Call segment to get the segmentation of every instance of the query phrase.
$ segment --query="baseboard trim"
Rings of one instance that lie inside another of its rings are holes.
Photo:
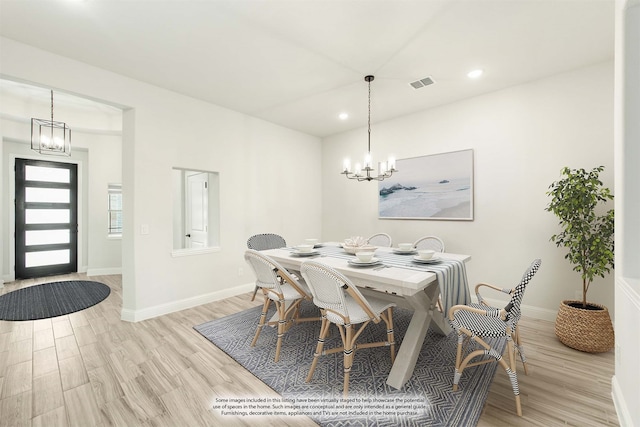
[[[112,268],[93,268],[87,269],[86,274],[88,276],[112,275],[117,275],[122,274],[122,269],[119,267],[116,267]]]
[[[123,308],[121,311],[121,320],[131,322],[138,322],[144,320],[153,318],[175,312],[220,300],[252,291],[255,285],[254,283],[250,283],[231,288],[173,302],[159,305],[138,310],[132,310]]]
[[[113,275],[122,274],[122,270],[121,267],[107,268],[100,268],[94,269],[85,267],[81,267],[76,271],[79,273],[84,273],[88,276],[109,275]],[[2,282],[11,282],[15,281],[15,275],[9,274],[3,276],[0,280],[0,289],[2,286]]]
[[[630,413],[628,407],[625,402],[623,394],[619,386],[615,374],[612,378],[612,399],[618,416],[618,420],[621,427],[632,427],[633,425]]]

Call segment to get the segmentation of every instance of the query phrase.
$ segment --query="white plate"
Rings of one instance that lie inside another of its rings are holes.
[[[394,248],[391,250],[395,253],[400,254],[411,254],[416,253],[416,249],[404,250],[398,248]]]
[[[291,251],[292,255],[303,257],[306,256],[310,256],[319,254],[319,252],[315,250],[314,250],[307,252],[300,252],[299,250],[295,249],[294,249]]]
[[[380,263],[382,261],[379,259],[374,257],[371,261],[365,262],[358,260],[360,259],[348,260],[348,264],[352,265],[353,266],[370,266],[375,265]]]
[[[413,260],[420,263],[431,264],[433,264],[441,262],[441,259],[440,259],[436,257],[435,256],[429,259],[424,259],[417,255],[413,257]]]

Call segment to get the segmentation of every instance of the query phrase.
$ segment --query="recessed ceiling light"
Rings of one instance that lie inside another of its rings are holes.
[[[344,120],[348,119],[349,116],[348,113],[344,112],[342,113],[340,113],[338,117],[340,118],[338,119]]]
[[[469,76],[467,77],[474,79],[479,77],[483,74],[483,70],[481,69],[477,69],[470,71],[467,75]]]

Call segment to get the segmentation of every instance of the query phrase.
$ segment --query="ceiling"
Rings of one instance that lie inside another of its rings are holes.
[[[0,32],[2,36],[148,83],[320,137],[367,125],[367,74],[376,75],[372,84],[372,124],[404,115],[612,59],[614,46],[614,0],[338,0],[179,0],[169,1],[83,0],[1,0],[0,5]],[[408,84],[429,75],[436,83],[416,90]],[[483,77],[471,80],[466,74],[476,68],[484,69]],[[337,119],[340,112],[348,112],[348,120]]]

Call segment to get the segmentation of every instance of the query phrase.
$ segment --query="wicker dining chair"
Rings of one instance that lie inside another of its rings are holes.
[[[392,239],[390,235],[385,233],[378,233],[373,235],[368,238],[367,243],[374,246],[383,247],[391,247],[392,245]]]
[[[255,346],[264,325],[273,326],[277,325],[277,338],[275,358],[276,363],[279,359],[284,335],[292,325],[299,322],[320,320],[320,317],[304,318],[300,317],[299,305],[304,300],[311,300],[311,294],[306,284],[297,280],[274,260],[258,251],[249,249],[244,254],[245,259],[255,273],[257,287],[262,290],[264,297],[264,304],[254,338],[250,346]],[[266,316],[272,301],[275,305],[279,321],[267,321]]]
[[[285,239],[281,236],[277,234],[269,233],[263,233],[251,236],[247,241],[247,245],[248,249],[258,250],[259,251],[271,249],[277,249],[281,248],[286,247],[286,243]],[[254,301],[259,288],[256,284],[252,296],[251,301]]]
[[[374,297],[364,297],[353,283],[343,275],[330,267],[319,262],[307,261],[302,264],[301,272],[312,293],[314,304],[320,308],[322,316],[322,323],[314,358],[305,382],[311,381],[320,356],[339,352],[343,352],[344,358],[344,379],[343,392],[344,398],[348,397],[350,375],[356,350],[367,348],[386,346],[390,346],[390,355],[392,363],[395,359],[395,346],[393,326],[393,307],[397,304]],[[367,325],[373,322],[378,324],[382,318],[386,325],[386,341],[356,344],[357,340]],[[342,341],[342,346],[326,350],[324,348],[324,342],[328,335],[331,323],[337,325]]]
[[[480,288],[486,288],[505,294],[512,296],[515,292],[517,288],[501,288],[488,283],[481,282],[475,286],[475,293],[479,303],[472,303],[468,306],[484,310],[498,310],[500,309],[490,305],[483,297],[480,292]],[[514,350],[517,352],[522,363],[525,375],[528,375],[526,359],[524,348],[521,338],[518,324],[516,324],[513,333]],[[528,273],[528,269],[525,275]]]
[[[442,239],[436,236],[423,236],[414,242],[414,247],[417,249],[431,249],[437,252],[445,252],[445,245]]]
[[[517,377],[516,359],[515,354],[519,349],[513,344],[516,340],[515,335],[521,315],[520,305],[527,285],[533,277],[541,265],[541,260],[536,258],[525,272],[520,282],[511,293],[511,298],[508,304],[502,309],[476,306],[458,305],[451,307],[448,314],[452,326],[458,335],[458,339],[453,386],[453,390],[456,391],[463,372],[465,368],[495,361],[504,368],[511,382],[516,404],[516,409],[518,416],[522,416],[519,387]],[[503,354],[484,339],[498,338],[497,343],[505,343],[501,338],[506,339],[506,351],[509,362],[505,362]],[[462,359],[463,348],[471,339],[483,348],[471,351]],[[491,356],[475,362],[471,362],[476,356]]]
[[[251,236],[247,241],[247,245],[248,249],[258,250],[259,251],[271,249],[276,249],[286,247],[286,243],[285,239],[281,236],[277,234],[269,233],[264,233]]]

